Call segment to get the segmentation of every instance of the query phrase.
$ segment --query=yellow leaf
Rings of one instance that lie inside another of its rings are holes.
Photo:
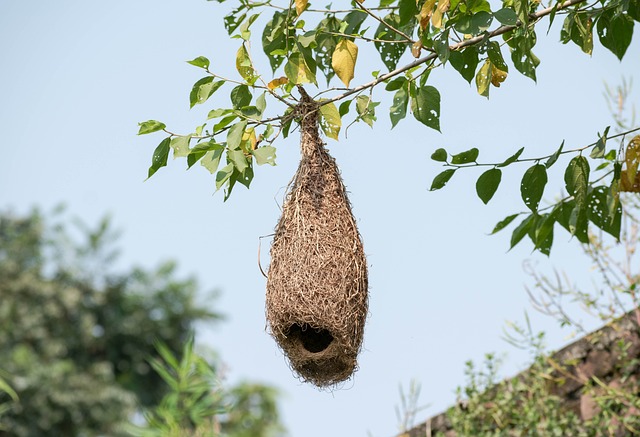
[[[271,90],[275,89],[276,88],[281,85],[287,84],[288,82],[288,78],[283,76],[283,77],[278,78],[274,79],[267,84],[267,87]]]
[[[508,73],[504,71],[499,69],[494,65],[492,64],[491,84],[495,86],[496,87],[500,87],[501,83],[505,81],[507,77]]]
[[[257,78],[247,50],[244,44],[242,44],[237,53],[236,58],[236,66],[237,70],[240,74],[249,84],[253,84]]]
[[[481,95],[487,97],[489,96],[489,90],[492,78],[492,65],[489,59],[487,59],[476,75],[476,84],[478,92]]]
[[[636,176],[640,162],[640,135],[638,135],[631,139],[631,140],[627,146],[625,154],[626,172],[627,181],[629,186],[631,186],[635,183]]]
[[[437,0],[426,0],[421,9],[419,15],[419,22],[421,30],[425,30],[428,26],[432,16],[434,7]]]
[[[444,13],[448,11],[450,4],[450,0],[438,0],[438,5],[432,16],[431,21],[432,24],[435,28],[442,29],[443,25],[442,21]]]
[[[295,4],[296,10],[298,16],[305,10],[308,4],[308,0],[295,0]]]
[[[250,150],[255,150],[257,142],[256,134],[254,128],[248,128],[248,129],[244,131],[242,138],[242,143],[244,143],[248,145],[247,149]]]
[[[416,58],[419,58],[421,53],[421,50],[423,46],[422,42],[419,40],[412,45],[411,50],[412,55]]]
[[[334,103],[328,103],[320,106],[320,114],[321,116],[319,122],[320,126],[325,134],[330,138],[338,140],[338,136],[340,131],[341,125],[341,120],[339,112],[337,108]]]
[[[347,87],[354,76],[354,71],[358,53],[358,48],[355,43],[347,39],[343,39],[337,44],[332,57],[332,67],[336,74]]]

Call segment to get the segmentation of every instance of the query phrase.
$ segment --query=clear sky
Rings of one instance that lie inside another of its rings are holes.
[[[136,137],[138,121],[160,119],[176,131],[189,132],[205,118],[206,110],[227,105],[227,96],[220,90],[207,106],[189,111],[188,93],[201,72],[184,62],[202,54],[211,59],[213,70],[232,78],[239,40],[228,40],[221,21],[230,6],[202,0],[159,1],[1,0],[0,9],[0,207],[22,213],[37,205],[46,210],[64,201],[72,213],[92,224],[105,213],[112,213],[116,226],[123,230],[121,266],[135,263],[150,267],[168,258],[179,261],[181,274],[196,274],[205,289],[219,289],[222,297],[210,304],[229,317],[225,324],[200,330],[199,340],[219,350],[227,365],[229,382],[247,379],[273,384],[283,392],[281,407],[291,436],[391,436],[398,430],[394,406],[399,404],[398,387],[414,378],[422,383],[421,403],[431,405],[417,417],[423,420],[453,403],[455,387],[464,382],[463,370],[466,359],[481,360],[485,352],[509,353],[503,374],[510,375],[527,366],[528,353],[515,350],[500,339],[506,319],[519,321],[530,307],[524,287],[533,281],[522,270],[523,261],[532,260],[541,270],[566,269],[578,283],[590,284],[592,274],[577,245],[564,231],[556,228],[556,241],[550,261],[525,244],[507,253],[510,233],[486,236],[498,220],[525,207],[519,199],[519,180],[525,168],[508,169],[493,201],[485,207],[475,194],[476,171],[461,172],[440,192],[428,192],[432,177],[442,169],[428,158],[438,146],[457,152],[478,146],[483,160],[503,160],[524,145],[526,157],[553,152],[564,138],[571,148],[592,142],[611,120],[602,96],[604,80],[614,85],[640,67],[638,40],[633,42],[622,64],[596,41],[593,58],[581,53],[577,45],[561,46],[558,25],[546,36],[541,29],[536,53],[541,59],[537,84],[513,71],[500,89],[492,88],[490,101],[480,96],[450,67],[435,71],[429,80],[442,92],[442,135],[408,118],[391,131],[387,113],[389,100],[380,89],[373,96],[383,100],[374,130],[361,123],[328,146],[342,169],[368,257],[370,272],[370,311],[358,373],[340,391],[319,391],[294,378],[277,346],[265,332],[264,303],[265,280],[257,267],[258,237],[271,233],[278,219],[283,191],[296,169],[299,154],[296,135],[278,143],[278,166],[258,169],[250,192],[238,185],[230,201],[224,204],[211,176],[199,166],[185,173],[183,161],[172,162],[144,183],[152,152],[162,136]],[[548,330],[550,348],[566,344],[569,331],[561,331],[552,320],[532,315],[534,328]],[[370,80],[369,71],[384,68],[377,56],[362,49],[354,83]],[[558,165],[543,199],[553,200],[563,186]],[[263,71],[269,74],[256,37],[253,50]],[[268,265],[268,240],[262,246],[262,265]]]

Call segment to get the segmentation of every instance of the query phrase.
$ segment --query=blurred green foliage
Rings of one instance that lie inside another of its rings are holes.
[[[210,375],[203,375],[204,369],[213,372],[211,365],[193,353],[191,335],[196,323],[217,321],[222,317],[199,301],[198,284],[194,278],[177,279],[175,262],[167,262],[152,270],[134,267],[114,274],[112,265],[119,252],[112,246],[117,235],[112,229],[108,218],[102,220],[94,230],[77,221],[72,227],[55,215],[46,218],[36,211],[23,217],[5,213],[0,215],[0,345],[2,384],[0,388],[0,437],[127,435],[128,423],[142,412],[166,406],[166,398],[175,392],[175,387],[165,383],[167,377],[161,371],[161,360],[183,354],[186,360],[196,361],[201,394],[215,391],[216,385],[208,385]],[[216,410],[208,413],[224,413],[224,430],[229,429],[228,435],[274,435],[260,432],[272,425],[279,430],[275,391],[266,387],[241,385],[223,394]],[[182,413],[192,414],[188,407]]]

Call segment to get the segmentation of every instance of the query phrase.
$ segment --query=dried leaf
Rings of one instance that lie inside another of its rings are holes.
[[[433,12],[437,0],[427,0],[423,5],[420,11],[419,16],[419,22],[421,30],[424,31],[428,26],[430,22]]]
[[[438,5],[436,9],[433,13],[431,20],[432,25],[436,28],[441,29],[443,28],[442,20],[445,12],[449,11],[450,0],[438,0]]]
[[[421,53],[421,50],[423,46],[422,41],[418,40],[412,45],[411,50],[412,55],[416,58],[419,58]]]
[[[308,0],[295,0],[295,2],[296,12],[298,16],[306,9],[308,2]]]
[[[626,173],[621,176],[621,178],[623,181],[623,191],[629,191],[624,189],[625,185],[624,181],[625,179],[629,187],[632,187],[636,179],[636,176],[638,171],[638,167],[640,163],[640,135],[633,137],[627,146],[625,154]]]
[[[283,77],[278,78],[274,79],[267,84],[267,87],[271,90],[275,89],[276,88],[281,85],[287,84],[288,82],[288,78],[283,76]]]

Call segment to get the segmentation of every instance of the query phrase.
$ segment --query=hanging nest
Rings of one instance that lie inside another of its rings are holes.
[[[334,158],[330,156],[319,137],[318,126],[319,105],[300,88],[302,98],[296,113],[301,129],[301,161],[285,199],[282,216],[277,226],[271,249],[271,262],[268,274],[266,298],[266,314],[271,334],[287,356],[294,371],[304,380],[321,387],[333,385],[349,378],[357,368],[357,357],[362,344],[365,321],[368,309],[368,287],[366,258],[344,185]]]

